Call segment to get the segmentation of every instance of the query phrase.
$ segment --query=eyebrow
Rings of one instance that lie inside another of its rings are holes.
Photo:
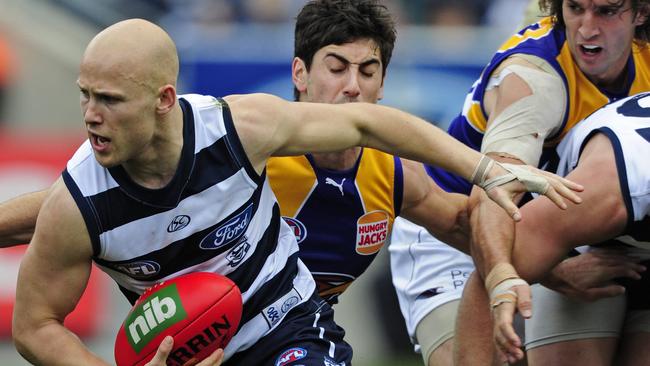
[[[617,10],[621,8],[625,5],[625,0],[620,0],[618,1],[610,1],[609,0],[607,4],[597,5],[593,5],[594,10],[595,9],[615,9]],[[584,5],[580,3],[576,0],[568,0],[568,4],[576,6],[584,7]]]
[[[330,56],[335,58],[341,62],[345,64],[356,64],[360,66],[358,67],[363,67],[374,64],[380,64],[380,62],[377,58],[373,58],[362,62],[360,63],[354,63],[350,61],[341,55],[338,54],[333,52],[330,52],[325,55],[325,58],[330,57]]]
[[[121,94],[117,92],[108,91],[104,90],[91,91],[86,87],[82,86],[78,80],[76,83],[80,90],[88,92],[101,97],[107,97],[119,99],[124,99],[124,95]]]

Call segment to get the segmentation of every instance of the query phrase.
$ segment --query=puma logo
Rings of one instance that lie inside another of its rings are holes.
[[[327,177],[325,183],[329,185],[332,185],[338,188],[341,193],[342,197],[344,194],[343,189],[343,185],[346,179],[344,177],[340,184],[335,181],[331,178]]]

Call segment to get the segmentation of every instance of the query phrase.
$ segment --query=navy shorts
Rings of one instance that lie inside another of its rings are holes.
[[[334,312],[329,304],[315,294],[308,300],[290,311],[280,325],[250,348],[232,356],[223,366],[229,365],[292,366],[350,366],[352,358],[352,347],[343,340],[345,331],[334,322]]]

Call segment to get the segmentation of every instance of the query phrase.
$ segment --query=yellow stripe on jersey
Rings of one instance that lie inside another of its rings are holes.
[[[281,202],[280,208],[282,216],[295,217],[299,208],[301,207],[316,183],[316,178],[315,173],[306,157],[302,156],[281,157],[273,157],[268,160],[266,170],[268,180],[273,191],[279,202]],[[292,185],[282,184],[284,180],[277,178],[287,174],[287,172],[291,172]]]
[[[647,67],[640,67],[640,65],[650,65],[650,56],[649,45],[642,45],[640,48],[637,43],[633,43],[632,48],[632,53],[636,67],[635,68],[635,72],[636,74],[629,95],[633,95],[642,92],[646,92],[650,90],[650,69]]]
[[[580,71],[578,66],[572,58],[569,48],[568,43],[565,43],[557,59],[562,68],[567,81],[569,96],[569,106],[567,122],[559,136],[546,142],[546,146],[553,146],[558,143],[568,132],[573,126],[599,108],[610,102],[609,98],[604,94]],[[650,50],[646,47],[640,48],[635,44],[633,44],[632,54],[634,59],[635,71],[635,78],[630,88],[628,95],[632,95],[641,92],[647,91],[650,84],[650,70],[647,65],[650,65]]]
[[[552,18],[547,16],[539,21],[540,27],[537,29],[527,29],[523,35],[516,35],[510,38],[503,44],[502,44],[497,53],[500,53],[506,51],[515,47],[527,39],[535,39],[540,38],[546,35],[552,31],[553,27]]]
[[[387,154],[370,148],[364,148],[363,153],[363,157],[358,168],[357,177],[373,177],[373,179],[357,179],[356,181],[366,213],[377,211],[383,211],[389,214],[389,223],[388,227],[391,227],[395,216],[394,199],[394,184],[395,178],[393,156]]]
[[[472,101],[471,105],[467,114],[467,118],[470,123],[478,130],[484,133],[487,127],[487,121],[484,115],[479,102]]]

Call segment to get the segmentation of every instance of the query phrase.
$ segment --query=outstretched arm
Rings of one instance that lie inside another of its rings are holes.
[[[367,146],[395,155],[442,167],[471,181],[475,176],[477,184],[485,186],[491,179],[507,175],[506,170],[500,165],[479,164],[483,155],[467,147],[436,127],[417,117],[394,108],[366,103],[326,104],[288,102],[273,96],[261,94],[227,97],[238,134],[250,161],[258,172],[262,171],[268,158],[273,155],[297,155],[309,152],[325,152],[340,151],[353,146]],[[561,196],[577,202],[579,198],[569,188],[579,190],[578,186],[560,178],[547,176],[543,178],[536,174],[526,177],[515,172],[511,180],[506,180],[487,190],[491,198],[512,215],[518,214],[518,209],[511,200],[516,194],[533,189],[545,194],[560,206],[565,205]],[[537,188],[531,188],[529,183],[537,183]]]
[[[0,204],[0,247],[7,247],[27,243],[31,240],[39,210],[48,193],[48,189],[36,192],[25,194]]]

